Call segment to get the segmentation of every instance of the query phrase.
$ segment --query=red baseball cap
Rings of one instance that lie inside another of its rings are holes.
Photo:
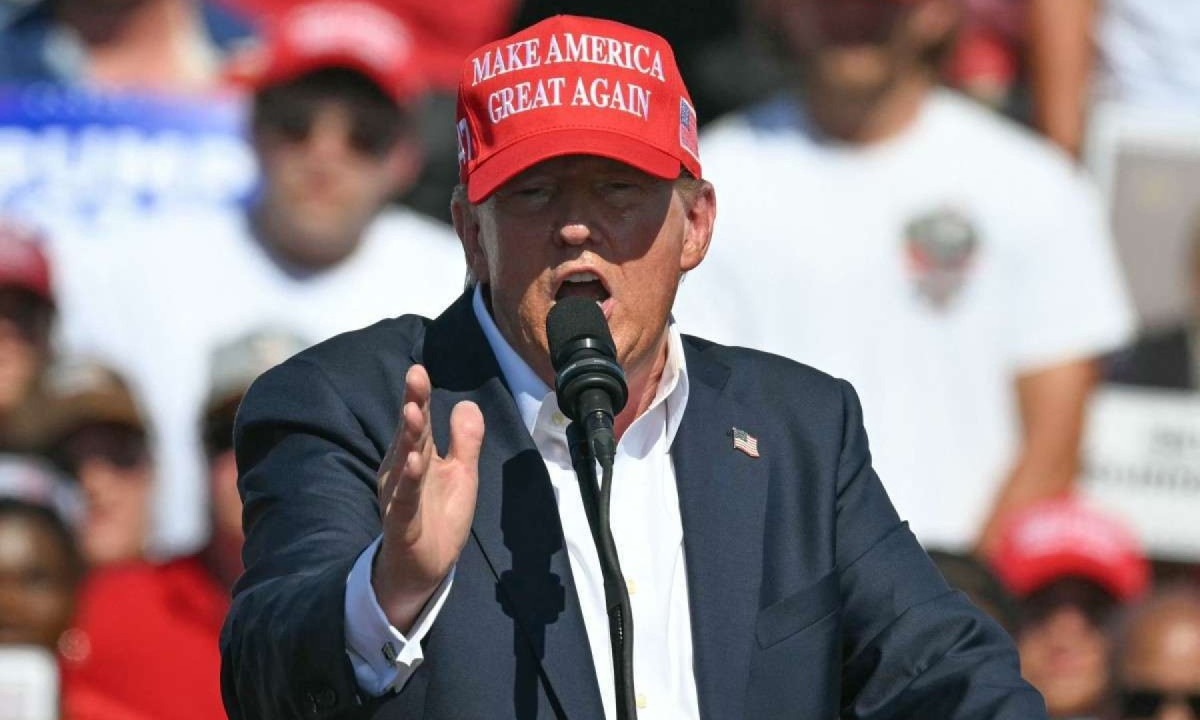
[[[424,74],[419,65],[414,36],[399,16],[372,2],[327,0],[300,3],[267,21],[263,42],[236,53],[230,62],[229,76],[257,90],[268,86],[290,81],[306,73],[325,68],[342,67],[361,72],[402,105],[420,97],[425,88]]]
[[[471,202],[480,202],[508,180],[528,168],[550,158],[578,154],[595,155],[620,161],[659,178],[674,179],[685,168],[692,176],[701,177],[696,114],[668,43],[656,34],[608,20],[562,15],[544,20],[516,34],[479,48],[466,59],[459,87],[457,118],[460,176]]]
[[[52,304],[54,300],[48,259],[43,247],[44,241],[41,235],[29,227],[9,221],[0,220],[0,286],[17,287],[23,289]]]
[[[1062,577],[1081,577],[1095,582],[1123,602],[1140,595],[1146,588],[1149,580],[1149,567],[1140,544],[1128,527],[1116,518],[1088,507],[1074,498],[1044,502],[1017,513],[1002,528],[999,543],[991,559],[993,567],[1003,582],[1018,596],[1025,596]]]

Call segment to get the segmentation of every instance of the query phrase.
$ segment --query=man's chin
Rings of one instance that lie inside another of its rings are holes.
[[[894,75],[893,66],[885,52],[873,46],[856,46],[831,51],[812,66],[813,80],[820,89],[844,97],[871,97],[879,94],[891,84]]]
[[[325,218],[296,218],[292,225],[292,232],[286,237],[278,238],[276,250],[280,251],[290,261],[309,267],[318,268],[334,264],[345,258],[359,246],[363,231],[344,221],[331,221]]]

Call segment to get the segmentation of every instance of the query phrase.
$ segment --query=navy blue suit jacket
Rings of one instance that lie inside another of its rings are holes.
[[[332,339],[268,372],[253,387],[242,404],[237,427],[237,451],[245,509],[247,571],[237,586],[222,638],[224,698],[231,718],[603,719],[601,700],[549,478],[471,309],[468,293],[434,321],[407,315]],[[1003,631],[947,586],[893,509],[872,467],[858,403],[850,385],[780,357],[684,337],[691,395],[672,450],[682,516],[699,706],[705,720],[871,718],[1032,720],[1046,717],[1040,696],[1020,679],[1015,649]],[[432,411],[436,444],[445,451],[451,406],[469,398],[480,405],[487,425],[472,533],[461,553],[452,590],[423,646],[426,659],[401,692],[373,700],[359,691],[345,651],[343,621],[346,578],[357,556],[381,531],[374,476],[397,426],[406,370],[417,361],[427,366],[433,384]],[[753,458],[732,448],[733,426],[757,436],[761,457]]]

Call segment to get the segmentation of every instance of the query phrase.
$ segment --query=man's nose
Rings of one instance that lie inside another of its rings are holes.
[[[566,245],[579,246],[595,238],[595,221],[593,215],[593,202],[587,196],[587,192],[581,188],[568,187],[561,190],[557,199],[559,207],[557,227],[558,238]]]
[[[560,228],[558,233],[560,238],[564,244],[576,246],[586,243],[591,237],[591,230],[587,222],[575,221],[564,223]]]
[[[314,120],[306,141],[306,150],[320,157],[335,157],[347,153],[350,149],[349,137],[350,133],[349,120],[341,115],[330,113],[319,113]]]

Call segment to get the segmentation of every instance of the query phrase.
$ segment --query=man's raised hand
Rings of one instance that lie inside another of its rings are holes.
[[[384,535],[372,572],[372,583],[380,605],[392,626],[407,634],[424,606],[455,563],[465,543],[473,516],[478,484],[478,461],[484,433],[483,417],[477,405],[466,400],[453,407],[450,420],[450,444],[444,457],[438,455],[432,436],[430,413],[431,382],[423,365],[413,365],[405,376],[405,396],[396,433],[378,472],[379,501]]]

